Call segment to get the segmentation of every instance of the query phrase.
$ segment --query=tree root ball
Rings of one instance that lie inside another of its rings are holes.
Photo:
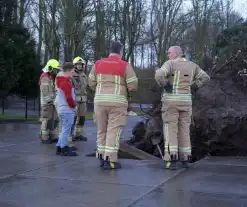
[[[211,79],[211,81],[197,91],[193,99],[193,112],[190,132],[191,132],[192,153],[193,161],[197,161],[206,155],[217,156],[247,156],[247,95],[232,78],[219,79]],[[133,129],[131,139],[127,141],[127,143],[136,147],[139,149],[161,158],[157,145],[158,143],[163,153],[164,149],[163,130],[162,123],[161,112],[150,116],[146,119],[136,125]]]

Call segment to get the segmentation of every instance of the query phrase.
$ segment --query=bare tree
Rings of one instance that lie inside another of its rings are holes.
[[[179,15],[179,11],[181,8],[183,0],[152,0],[151,20],[150,33],[152,37],[154,43],[155,51],[156,51],[158,64],[160,65],[164,62],[165,58],[165,53],[171,42],[174,35],[175,30],[177,22],[178,21],[176,21]]]

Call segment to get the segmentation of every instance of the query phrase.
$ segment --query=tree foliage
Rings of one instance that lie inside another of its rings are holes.
[[[15,22],[14,13],[16,6],[17,8],[16,1],[12,0],[5,0],[1,6],[0,36],[0,71],[1,69],[0,78],[0,97],[5,97],[11,93],[17,94],[24,97],[33,97],[37,96],[38,92],[37,87],[37,80],[39,76],[40,67],[39,62],[36,55],[35,45],[35,41],[31,36],[29,32],[22,24],[18,24]]]
[[[247,57],[247,22],[244,23],[225,30],[221,33],[218,36],[216,40],[216,48],[218,53],[220,57],[224,56],[227,58],[231,56],[231,55],[235,53],[239,50],[241,50],[243,55]]]
[[[34,96],[38,86],[38,75],[41,68],[36,61],[36,53],[43,65],[49,58],[57,58],[60,62],[70,61],[76,56],[81,56],[86,60],[94,61],[108,55],[110,42],[114,40],[120,40],[124,45],[124,59],[130,62],[133,67],[141,69],[145,68],[152,69],[163,64],[167,58],[166,53],[168,48],[173,45],[180,45],[185,53],[192,57],[193,61],[199,62],[207,56],[212,63],[216,48],[219,56],[225,60],[237,49],[244,46],[234,38],[245,38],[239,33],[245,34],[241,26],[237,26],[244,22],[242,16],[233,10],[233,1],[229,0],[104,0],[10,0],[0,0],[0,22],[1,26],[0,37],[1,50],[0,59],[1,72],[0,79],[1,89],[0,96],[6,95],[11,92],[24,96]],[[228,46],[223,46],[225,40],[217,34],[229,35]],[[37,36],[37,47],[32,39]],[[233,35],[237,32],[239,37]],[[208,63],[204,68],[209,68]],[[234,26],[235,31],[231,30]]]

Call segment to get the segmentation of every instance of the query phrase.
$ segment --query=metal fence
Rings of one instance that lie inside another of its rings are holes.
[[[1,102],[0,108],[1,112],[0,114],[0,118],[23,119],[27,120],[30,119],[38,119],[40,116],[40,102],[39,98],[35,99],[23,99],[17,96],[10,96],[5,99],[0,99],[0,104]],[[87,105],[87,109],[89,112],[93,111],[93,102],[89,99]]]
[[[17,96],[10,96],[4,99],[1,99],[1,116],[4,117],[22,118],[27,120],[29,117],[36,118],[40,116],[40,106],[39,99],[33,99],[31,100],[27,98],[25,99],[23,99]]]

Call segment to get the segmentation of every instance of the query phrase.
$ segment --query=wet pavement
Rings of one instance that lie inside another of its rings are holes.
[[[86,123],[86,134],[89,138],[89,142],[77,142],[79,156],[75,158],[55,156],[55,145],[43,145],[38,141],[39,128],[39,124],[24,124],[16,123],[7,125],[5,124],[0,125],[0,207],[47,207],[54,206],[65,207],[69,206],[74,207],[131,207],[231,207],[247,207],[247,158],[217,157],[210,157],[202,160],[192,165],[188,170],[168,171],[162,169],[162,162],[158,161],[132,160],[122,159],[121,161],[123,168],[117,171],[105,171],[99,168],[98,160],[93,157],[85,156],[95,150],[96,133],[95,126],[91,120]],[[130,136],[133,125],[141,119],[140,117],[131,117],[127,126],[124,131],[124,139]]]
[[[152,192],[134,205],[136,207],[150,207],[148,206],[157,207],[197,207],[247,207],[247,158],[225,157],[210,157],[196,163],[187,170],[174,179],[170,180],[163,185]]]

